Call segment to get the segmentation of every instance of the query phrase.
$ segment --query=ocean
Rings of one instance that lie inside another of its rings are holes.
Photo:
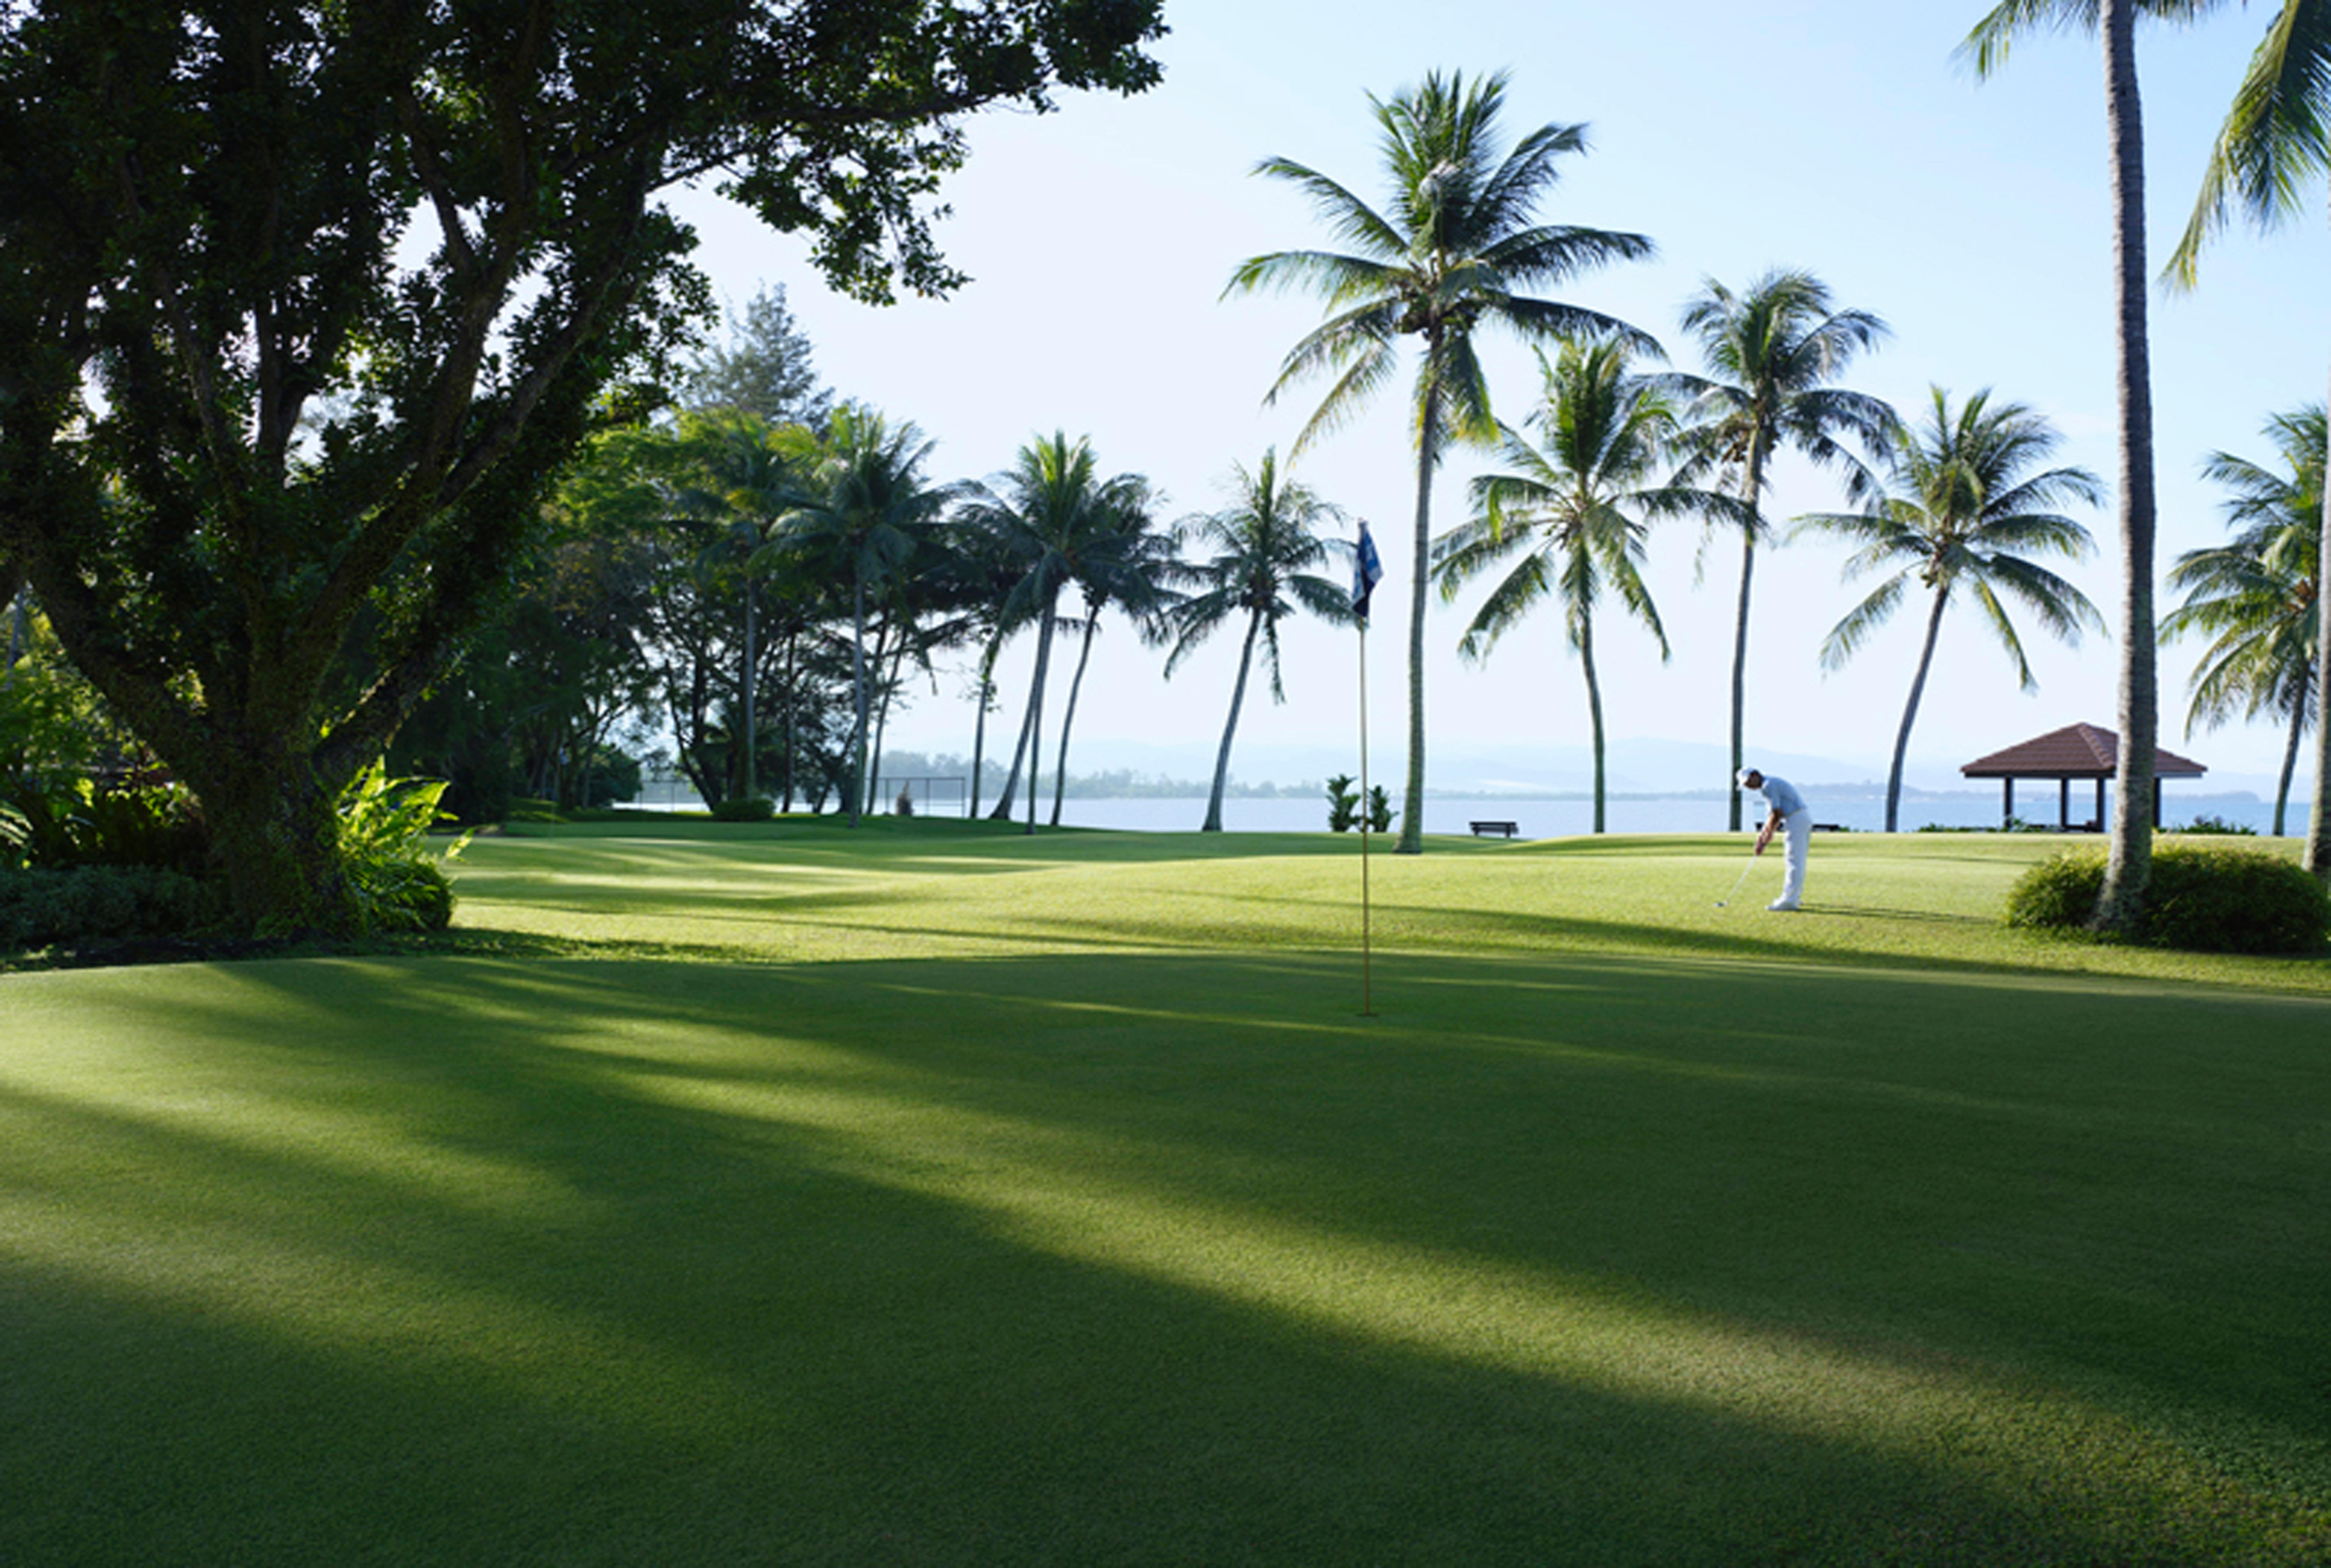
[[[1472,821],[1513,821],[1524,840],[1582,835],[1592,832],[1592,801],[1568,798],[1428,797],[1425,802],[1425,832],[1464,835]],[[1196,831],[1204,819],[1206,802],[1201,798],[1070,798],[1063,803],[1062,825],[1146,832]],[[1722,832],[1727,808],[1720,797],[1653,796],[1607,801],[1605,831],[1617,834]],[[1223,827],[1228,832],[1302,832],[1325,830],[1327,807],[1324,800],[1279,797],[1225,800]],[[1928,824],[1960,828],[1997,828],[2002,806],[1997,794],[1967,793],[1905,799],[1898,818],[1906,832]],[[2164,826],[2176,827],[2204,814],[2265,832],[2272,822],[2272,803],[2249,795],[2183,797],[2173,783],[2167,794]],[[1809,798],[1816,822],[1859,832],[1878,832],[1885,821],[1883,798]],[[2053,791],[2028,784],[2018,794],[2019,816],[2054,823],[2057,802]],[[2076,789],[2073,811],[2077,822],[2094,810],[2094,792]],[[2285,825],[2294,834],[2306,831],[2305,803],[2294,802]],[[1759,819],[1759,797],[1746,801],[1749,824]],[[1039,822],[1049,822],[1049,798],[1040,809]]]

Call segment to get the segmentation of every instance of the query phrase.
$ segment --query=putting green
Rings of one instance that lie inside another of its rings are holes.
[[[1819,845],[1809,914],[1716,909],[1744,849],[1732,839],[1474,848],[1376,861],[1375,1017],[1359,1017],[1353,859],[1337,841],[991,836],[937,823],[852,836],[824,827],[480,841],[461,869],[461,955],[41,973],[0,978],[0,1561],[315,1563],[2320,1562],[2331,1557],[2331,1329],[2321,1308],[2331,1233],[2331,1023],[2323,965],[2195,960],[2017,937],[1987,922],[2030,842],[1958,839]]]

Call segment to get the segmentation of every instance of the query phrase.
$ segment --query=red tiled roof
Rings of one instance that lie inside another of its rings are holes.
[[[2072,725],[1962,765],[1961,773],[1966,777],[2110,778],[2117,771],[2117,736],[2115,731],[2083,723]],[[2155,776],[2200,776],[2206,773],[2205,765],[2155,748]]]

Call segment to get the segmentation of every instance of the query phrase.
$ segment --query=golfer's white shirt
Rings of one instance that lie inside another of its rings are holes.
[[[1771,809],[1781,813],[1785,846],[1785,882],[1777,904],[1794,908],[1802,900],[1809,852],[1811,824],[1810,810],[1801,794],[1787,781],[1765,774],[1760,791]]]

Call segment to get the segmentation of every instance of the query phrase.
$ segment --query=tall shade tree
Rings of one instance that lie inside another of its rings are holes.
[[[2167,584],[2187,596],[2161,623],[2164,641],[2193,633],[2211,640],[2193,679],[2186,728],[2218,726],[2239,712],[2244,718],[2273,714],[2288,727],[2272,822],[2276,837],[2285,832],[2287,805],[2304,736],[2325,712],[2319,689],[2322,647],[2322,520],[2326,492],[2326,422],[2325,404],[2316,404],[2272,418],[2265,432],[2280,451],[2282,473],[2230,453],[2215,452],[2204,463],[2204,477],[2231,491],[2224,509],[2232,537],[2225,544],[2186,552],[2173,565]]]
[[[1156,515],[1159,499],[1147,484],[1136,482],[1117,494],[1106,528],[1077,566],[1076,583],[1084,605],[1078,658],[1063,712],[1050,822],[1059,827],[1062,814],[1070,736],[1084,677],[1103,611],[1113,604],[1126,613],[1145,645],[1159,646],[1172,637],[1168,613],[1180,595],[1175,584],[1180,580],[1179,530],[1161,523]]]
[[[854,402],[835,406],[805,461],[794,489],[801,502],[776,520],[764,550],[824,569],[850,587],[852,636],[853,727],[850,749],[849,814],[852,827],[860,821],[864,794],[871,703],[866,638],[870,602],[894,584],[934,531],[956,491],[927,482],[922,469],[934,445],[911,421],[893,426],[878,412]]]
[[[2130,932],[2142,923],[2157,787],[2158,696],[2154,590],[2156,512],[2147,314],[2142,116],[2134,41],[2139,14],[2187,22],[2218,7],[2223,0],[2003,0],[1979,21],[1959,52],[1984,77],[2005,66],[2014,39],[2037,29],[2085,31],[2099,37],[2103,54],[2116,336],[2121,614],[2117,784],[2107,868],[2094,923],[2098,929]]]
[[[1656,353],[1652,340],[1610,316],[1527,294],[1613,261],[1650,257],[1654,245],[1641,234],[1537,223],[1536,213],[1558,179],[1557,159],[1588,149],[1584,125],[1545,124],[1499,154],[1506,74],[1474,80],[1437,74],[1384,101],[1371,97],[1390,200],[1381,213],[1330,177],[1282,157],[1263,160],[1254,172],[1299,187],[1346,252],[1289,251],[1252,257],[1237,269],[1226,292],[1295,289],[1322,297],[1329,315],[1288,353],[1269,398],[1321,375],[1330,377],[1330,389],[1299,436],[1292,453],[1349,421],[1396,375],[1401,340],[1413,337],[1422,350],[1411,400],[1416,480],[1408,662],[1408,752],[1400,853],[1421,852],[1425,759],[1424,645],[1432,479],[1448,442],[1494,443],[1498,433],[1474,338],[1477,328],[1493,324],[1530,339],[1609,334]]]
[[[2172,276],[2189,286],[2197,277],[2199,252],[2237,207],[2269,227],[2303,208],[2306,192],[2331,170],[2331,0],[2284,0],[2247,71],[2207,167],[2193,216],[2171,263]],[[2331,883],[2331,725],[2317,725],[2314,752],[2311,819],[2304,861],[2317,877]],[[2331,559],[2331,497],[2319,494],[2324,453],[2317,454],[2319,504],[2315,524],[2315,560]],[[2317,658],[2307,707],[2293,712],[2331,713],[2331,661]],[[2314,647],[2331,647],[2331,595],[2317,594]],[[2287,794],[2293,761],[2286,759],[2283,790]],[[2279,799],[2276,823],[2279,834],[2282,809]]]
[[[1023,760],[1029,769],[1028,828],[1033,833],[1037,806],[1036,773],[1042,750],[1042,716],[1061,596],[1108,549],[1122,517],[1147,505],[1148,481],[1129,472],[1103,480],[1088,437],[1070,443],[1061,432],[1022,446],[1013,469],[980,485],[966,486],[961,524],[989,537],[1010,567],[1010,587],[996,616],[1000,627],[1035,626],[1036,644],[1030,694],[1017,752],[992,817],[1009,819]]]
[[[737,685],[737,714],[742,734],[737,789],[743,797],[757,794],[756,765],[760,729],[756,707],[760,664],[758,639],[763,577],[769,565],[763,549],[764,537],[795,500],[807,452],[793,430],[775,427],[756,415],[730,408],[683,414],[673,434],[673,456],[689,480],[675,494],[679,510],[704,525],[707,535],[698,564],[709,575],[739,576],[744,632]]]
[[[1888,443],[1890,484],[1857,514],[1809,514],[1794,526],[1859,546],[1844,568],[1849,580],[1891,568],[1891,574],[1827,634],[1820,652],[1824,669],[1839,669],[1898,610],[1915,584],[1930,594],[1924,639],[1894,746],[1886,801],[1885,832],[1896,832],[1907,748],[1930,672],[1946,611],[1957,597],[1972,598],[2007,652],[2025,691],[2037,686],[2003,597],[2020,601],[2053,635],[2076,643],[2081,629],[2103,630],[2102,617],[2078,588],[2031,559],[2035,556],[2080,559],[2094,552],[2093,539],[2085,526],[2052,508],[2072,501],[2101,505],[2103,489],[2096,475],[2077,467],[2040,468],[2062,442],[2048,421],[2019,403],[1993,404],[1988,392],[1975,394],[1955,409],[1946,392],[1936,386],[1917,427],[1898,431]]]
[[[1166,668],[1168,679],[1188,655],[1232,619],[1244,616],[1245,627],[1232,698],[1201,832],[1220,832],[1232,746],[1256,648],[1262,646],[1273,701],[1284,702],[1279,645],[1279,623],[1301,610],[1341,624],[1353,622],[1349,585],[1314,574],[1330,553],[1320,530],[1338,526],[1345,514],[1309,488],[1289,479],[1271,448],[1254,470],[1234,464],[1229,482],[1233,504],[1220,511],[1194,519],[1195,549],[1212,552],[1190,565],[1191,594],[1170,612],[1175,643]]]
[[[694,238],[661,194],[707,177],[778,230],[801,233],[833,283],[871,299],[956,283],[928,229],[937,184],[967,155],[962,117],[989,103],[1044,107],[1058,85],[1137,90],[1154,82],[1161,0],[992,0],[992,4],[842,5],[815,0],[15,0],[0,7],[0,556],[23,566],[72,660],[200,798],[243,927],[354,931],[366,917],[344,855],[335,806],[501,599],[547,485],[626,382],[663,378],[706,290],[684,260]]]
[[[1565,345],[1553,362],[1538,354],[1542,401],[1528,419],[1540,442],[1505,426],[1499,454],[1505,470],[1479,477],[1470,485],[1471,518],[1435,541],[1436,576],[1444,600],[1453,602],[1470,583],[1507,566],[1463,634],[1460,651],[1470,660],[1484,660],[1502,635],[1550,600],[1562,609],[1567,644],[1580,658],[1586,688],[1594,761],[1594,832],[1605,832],[1605,746],[1601,689],[1595,660],[1594,612],[1606,594],[1615,594],[1624,611],[1651,632],[1665,660],[1670,647],[1656,607],[1641,575],[1650,516],[1695,510],[1704,498],[1653,480],[1670,461],[1669,442],[1678,426],[1674,407],[1651,383],[1629,374],[1626,347],[1609,341]]]
[[[1820,465],[1844,469],[1850,500],[1862,498],[1865,470],[1839,439],[1849,436],[1871,448],[1880,444],[1894,415],[1883,401],[1832,385],[1851,361],[1889,334],[1883,320],[1864,310],[1837,309],[1826,284],[1806,271],[1778,269],[1737,292],[1711,279],[1685,307],[1681,326],[1698,343],[1709,376],[1673,374],[1663,383],[1673,394],[1689,400],[1689,428],[1681,442],[1689,457],[1679,472],[1685,482],[1727,482],[1736,488],[1739,504],[1710,515],[1736,524],[1742,532],[1742,554],[1735,625],[1730,699],[1727,827],[1736,832],[1743,825],[1738,777],[1743,764],[1748,630],[1756,550],[1768,531],[1761,510],[1772,459],[1782,450],[1794,450]]]

